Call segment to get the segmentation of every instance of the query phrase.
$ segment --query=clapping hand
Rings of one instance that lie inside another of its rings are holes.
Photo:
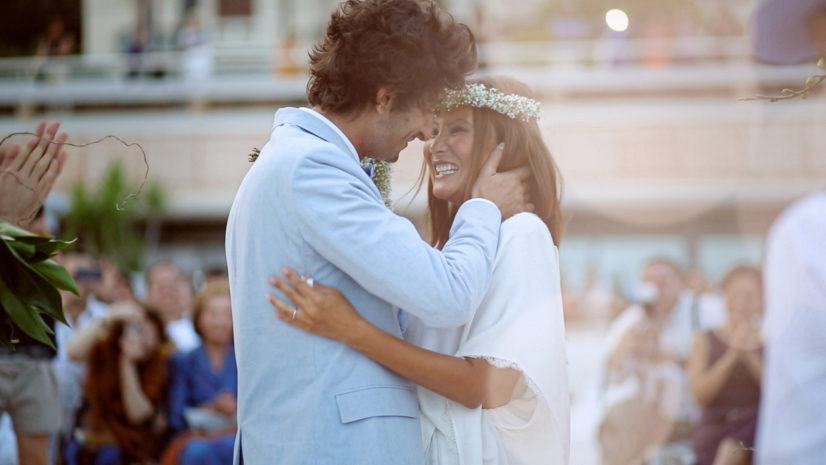
[[[63,145],[69,136],[65,132],[56,137],[60,123],[56,120],[46,127],[46,121],[42,121],[35,127],[35,136],[22,147],[17,144],[11,144],[5,147],[0,147],[0,217],[23,227],[31,221],[51,190],[65,160]]]

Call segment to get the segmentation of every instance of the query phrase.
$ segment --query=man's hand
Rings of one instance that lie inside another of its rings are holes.
[[[534,206],[531,202],[529,189],[525,182],[531,175],[530,167],[525,166],[506,172],[496,172],[503,155],[504,144],[499,144],[493,151],[481,169],[479,176],[474,185],[471,192],[471,198],[483,198],[491,201],[499,207],[503,220],[521,212],[534,210]]]
[[[30,222],[51,190],[58,175],[62,169],[65,156],[63,145],[68,136],[65,132],[56,137],[60,122],[55,121],[46,128],[46,121],[41,121],[35,128],[35,136],[22,148],[17,144],[11,144],[6,147],[0,147],[0,217],[23,227]]]

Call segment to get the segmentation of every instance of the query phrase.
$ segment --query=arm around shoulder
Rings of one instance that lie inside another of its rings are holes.
[[[448,327],[464,324],[481,301],[487,288],[498,238],[500,215],[495,205],[483,201],[468,202],[460,210],[452,231],[452,237],[440,252],[422,240],[413,223],[386,208],[375,190],[356,172],[360,167],[330,165],[328,158],[343,154],[332,154],[320,159],[308,157],[297,163],[292,178],[291,201],[294,214],[310,245],[322,256],[354,279],[369,292],[415,315],[430,325]]]

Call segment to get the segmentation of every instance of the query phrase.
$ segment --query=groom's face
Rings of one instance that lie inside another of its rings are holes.
[[[400,152],[407,147],[408,143],[415,139],[426,140],[431,135],[434,122],[433,112],[425,110],[418,105],[414,104],[402,109],[395,109],[378,116],[378,122],[368,156],[378,159],[393,162],[398,160]]]

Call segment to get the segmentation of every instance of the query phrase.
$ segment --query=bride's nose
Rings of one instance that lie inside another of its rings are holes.
[[[437,153],[442,151],[446,149],[445,135],[444,135],[439,131],[434,131],[433,135],[428,142],[430,145],[430,149],[432,153]]]

